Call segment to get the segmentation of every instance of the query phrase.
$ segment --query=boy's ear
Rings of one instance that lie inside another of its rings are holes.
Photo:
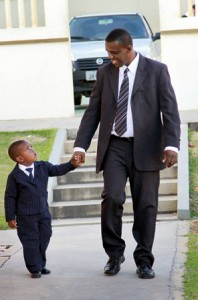
[[[20,163],[23,162],[23,157],[21,156],[17,156],[16,158],[16,162]]]

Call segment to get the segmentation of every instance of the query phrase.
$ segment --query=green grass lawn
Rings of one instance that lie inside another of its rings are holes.
[[[189,171],[190,177],[190,198],[191,220],[191,228],[189,236],[188,246],[187,259],[185,266],[186,266],[184,277],[184,298],[191,300],[198,300],[198,131],[189,131],[189,139],[194,147],[189,149]]]
[[[198,215],[198,132],[196,131],[189,131],[189,138],[191,142],[192,146],[189,150],[189,158],[190,164],[189,162],[190,184],[190,200],[191,216],[192,218],[196,217],[197,219]]]
[[[49,129],[45,130],[30,131],[10,132],[0,132],[0,179],[1,177],[0,186],[0,229],[4,229],[8,228],[4,216],[4,195],[7,177],[8,175],[15,165],[15,164],[9,157],[7,153],[7,149],[12,142],[19,139],[26,139],[31,142],[36,151],[38,156],[38,160],[48,160],[51,152],[55,137],[57,129]]]

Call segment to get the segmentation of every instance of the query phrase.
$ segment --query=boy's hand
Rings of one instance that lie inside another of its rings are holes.
[[[8,226],[11,228],[17,228],[17,225],[16,220],[10,220],[12,221],[8,221]]]
[[[80,162],[79,164],[78,162],[73,156],[71,159],[71,164],[75,167],[79,167],[80,166]]]

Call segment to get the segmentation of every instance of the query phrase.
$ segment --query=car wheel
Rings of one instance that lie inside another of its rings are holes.
[[[80,105],[82,100],[82,95],[78,93],[77,95],[75,92],[74,97],[75,101],[75,105]]]

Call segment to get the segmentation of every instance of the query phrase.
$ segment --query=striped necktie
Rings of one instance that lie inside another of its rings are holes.
[[[33,179],[33,173],[32,175],[33,168],[26,168],[26,171],[30,172],[29,173],[29,177],[32,181]]]
[[[115,132],[119,135],[117,136],[122,136],[127,129],[127,108],[128,104],[129,88],[129,81],[127,73],[128,73],[129,69],[127,67],[124,72],[124,78],[121,85],[119,96],[117,104],[117,107],[115,119]]]

